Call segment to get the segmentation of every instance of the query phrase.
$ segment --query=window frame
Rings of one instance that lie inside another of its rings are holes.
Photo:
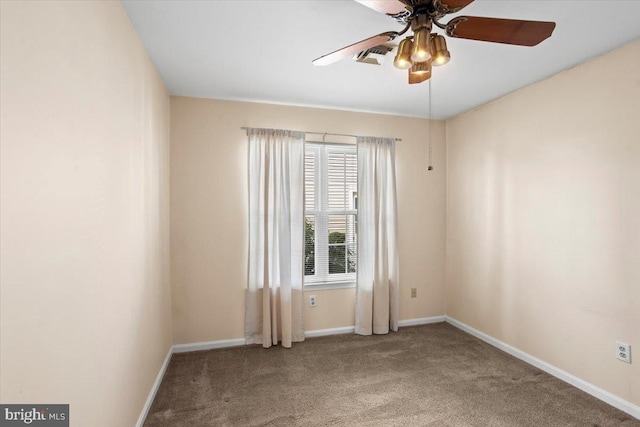
[[[314,153],[314,199],[313,210],[307,210],[306,197],[305,193],[305,208],[304,213],[305,217],[314,216],[314,244],[315,256],[314,275],[304,275],[304,286],[316,289],[343,288],[355,287],[357,277],[357,260],[356,264],[356,271],[352,273],[329,273],[329,266],[319,262],[322,257],[316,256],[323,250],[329,251],[329,216],[334,215],[353,216],[354,235],[357,235],[357,210],[353,206],[348,206],[352,209],[334,210],[329,210],[328,203],[328,195],[329,191],[328,178],[329,172],[328,161],[330,152],[335,152],[355,155],[357,160],[357,148],[355,144],[349,144],[305,141],[305,157],[310,150]],[[345,189],[345,195],[350,205],[354,204],[354,194],[357,195],[357,177],[355,190]],[[349,244],[345,231],[345,255],[349,249]],[[356,239],[356,255],[357,253],[357,237]]]

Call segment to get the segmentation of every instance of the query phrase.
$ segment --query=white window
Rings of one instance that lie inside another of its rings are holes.
[[[356,244],[357,198],[357,154],[355,146],[306,143],[305,153],[305,285],[336,284],[354,283],[356,279],[356,270],[357,248]]]

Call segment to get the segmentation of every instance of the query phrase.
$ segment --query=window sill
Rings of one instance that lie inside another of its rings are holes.
[[[356,281],[346,281],[344,282],[336,282],[314,283],[305,283],[303,291],[320,290],[328,290],[339,289],[356,288]]]

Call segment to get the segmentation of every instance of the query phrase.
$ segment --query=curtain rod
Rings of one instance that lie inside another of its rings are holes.
[[[332,136],[336,136],[349,137],[356,138],[360,135],[344,134],[339,133],[323,132],[322,132],[300,131],[298,132],[302,132],[306,134],[310,134],[323,135],[323,138],[328,135]],[[247,127],[243,127],[245,126],[241,127],[242,130],[247,130],[251,128]],[[402,139],[400,138],[392,138],[396,141],[402,141]]]

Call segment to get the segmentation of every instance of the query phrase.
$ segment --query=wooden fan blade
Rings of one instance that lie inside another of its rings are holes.
[[[490,18],[467,16],[462,16],[453,19],[447,24],[446,33],[452,37],[482,41],[525,46],[534,46],[551,36],[556,26],[555,22],[531,21]]]
[[[421,74],[417,74],[409,72],[408,71],[409,84],[416,84],[421,83],[427,80],[431,77],[431,73]]]
[[[436,0],[434,3],[437,10],[443,13],[456,13],[458,12],[473,2],[475,0]]]
[[[312,61],[315,66],[323,66],[328,65],[358,53],[382,44],[394,39],[398,34],[394,32],[386,32],[358,42],[320,57]]]
[[[403,12],[406,10],[404,4],[397,0],[354,0],[361,4],[379,12],[389,15],[395,15]]]

